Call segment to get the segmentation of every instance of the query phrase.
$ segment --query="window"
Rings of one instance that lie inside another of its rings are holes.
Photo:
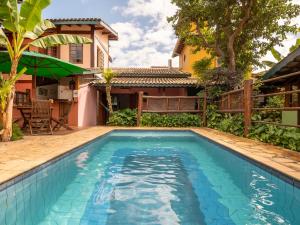
[[[102,50],[98,48],[97,51],[97,66],[98,68],[103,69],[104,67],[104,55],[102,51],[100,51]]]
[[[83,44],[70,44],[70,62],[73,63],[77,64],[82,63],[83,63]]]
[[[46,54],[50,56],[55,57],[57,58],[58,56],[58,51],[57,47],[51,47],[46,49]]]
[[[183,60],[184,63],[186,60],[186,55],[184,55]]]

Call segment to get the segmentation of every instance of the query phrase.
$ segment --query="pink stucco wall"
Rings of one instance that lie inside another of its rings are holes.
[[[80,127],[84,127],[93,126],[97,125],[97,90],[94,88],[87,85],[83,86],[81,86],[78,92],[78,126]]]

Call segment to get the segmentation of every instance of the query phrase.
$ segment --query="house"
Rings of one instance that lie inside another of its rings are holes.
[[[88,74],[68,77],[58,80],[24,75],[16,84],[16,90],[17,94],[16,98],[24,92],[30,93],[31,97],[38,99],[54,99],[53,110],[53,117],[58,118],[65,110],[69,111],[68,121],[70,126],[81,127],[92,126],[97,124],[97,110],[99,106],[97,104],[97,90],[89,85],[90,79],[94,77],[93,73]],[[76,44],[58,46],[46,49],[39,49],[32,46],[29,50],[53,56],[72,63],[84,68],[108,68],[111,61],[109,53],[109,42],[118,40],[118,34],[109,25],[99,18],[68,18],[64,19],[50,19],[56,26],[56,28],[47,30],[48,35],[56,33],[63,34],[73,34],[80,35],[92,39],[92,44],[74,45]],[[14,111],[15,120],[21,116],[16,108]],[[70,90],[69,86],[74,86],[75,90]]]
[[[97,78],[101,76],[101,70],[109,67],[111,60],[109,53],[109,42],[118,40],[118,35],[112,28],[99,18],[71,18],[67,19],[51,19],[57,28],[46,31],[50,34],[52,33],[73,34],[80,35],[93,39],[93,44],[75,45],[66,45],[43,49],[31,48],[30,51],[37,51],[44,54],[50,55],[77,65],[89,70],[88,74],[67,77],[59,80],[50,79],[39,77],[24,76],[16,83],[17,95],[18,100],[18,94],[30,93],[31,97],[39,99],[54,99],[53,118],[59,118],[62,113],[69,110],[68,125],[76,127],[82,127],[91,126],[99,124],[104,125],[107,120],[107,106],[105,88],[105,81]],[[137,108],[138,92],[143,91],[146,95],[161,96],[182,96],[195,95],[195,90],[197,86],[197,79],[191,77],[190,73],[182,71],[173,67],[169,60],[169,65],[165,67],[137,68],[112,68],[117,75],[112,82],[112,98],[115,111],[116,110],[127,108]],[[14,109],[14,116],[15,120],[20,117],[18,110]],[[71,86],[75,86],[75,90],[71,90]]]
[[[210,57],[209,53],[204,49],[200,49],[202,50],[195,52],[195,48],[191,46],[185,44],[183,39],[179,38],[174,48],[172,57],[175,58],[175,57],[179,57],[179,70],[189,73],[194,77],[196,76],[194,72],[193,67],[194,63],[202,59],[206,58],[210,58]],[[214,59],[212,64],[211,67],[213,68],[217,67],[218,63],[217,64],[217,59]]]
[[[116,74],[116,77],[112,81],[112,90],[111,90],[113,106],[114,110],[118,110],[128,108],[132,109],[137,108],[138,102],[138,93],[142,91],[144,95],[155,96],[185,96],[192,95],[193,90],[197,87],[197,78],[191,78],[191,74],[180,71],[178,68],[173,68],[170,63],[169,66],[165,67],[137,68],[113,68],[113,70]],[[100,98],[101,105],[106,106],[105,89],[105,80],[97,80],[92,83],[99,91],[101,97]],[[107,114],[105,111],[105,107],[101,107],[99,112],[100,118],[100,124],[104,124],[107,119]]]
[[[265,89],[269,88],[282,90],[288,92],[292,91],[295,93],[289,93],[285,95],[285,100],[284,107],[291,107],[295,110],[286,110],[282,111],[282,123],[290,125],[300,125],[300,47],[292,52],[281,61],[275,65],[268,71],[264,74],[263,79],[264,81],[268,80],[268,81],[263,88]]]

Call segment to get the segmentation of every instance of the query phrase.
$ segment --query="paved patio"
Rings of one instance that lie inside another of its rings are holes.
[[[50,136],[27,136],[22,140],[16,142],[6,143],[0,143],[0,184],[5,182],[19,175],[69,151],[83,144],[109,132],[116,128],[110,127],[93,127],[74,132],[69,134],[61,134]],[[279,147],[275,147],[270,145],[224,133],[206,128],[196,128],[191,130],[199,134],[209,138],[229,148],[264,165],[282,173],[300,182],[300,153],[287,150]],[[133,129],[162,129],[160,128],[130,128]],[[179,129],[171,129],[174,130],[181,130]],[[120,129],[126,129],[124,128],[117,128]]]

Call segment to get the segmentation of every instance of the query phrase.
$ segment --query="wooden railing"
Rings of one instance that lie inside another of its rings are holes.
[[[243,103],[244,105],[244,89],[239,89],[231,91],[221,94],[220,99],[218,102],[219,110],[217,111],[225,113],[230,113],[237,112],[235,113],[243,112],[244,110]]]
[[[14,104],[15,106],[19,106],[30,105],[31,103],[30,90],[25,91],[27,92],[23,92],[17,91],[15,93]]]
[[[201,117],[205,118],[203,122],[206,124],[206,100],[206,96],[202,97],[196,96],[145,96],[143,92],[139,92],[138,104],[138,108],[137,125],[139,126],[140,124],[142,113],[198,113]]]
[[[254,91],[253,84],[252,80],[245,81],[243,88],[223,93],[218,100],[214,100],[210,103],[216,104],[218,107],[218,112],[223,113],[242,113],[244,117],[244,134],[246,137],[249,133],[249,130],[252,124],[258,123],[261,124],[271,124],[279,126],[288,127],[296,127],[300,128],[300,72],[296,72],[282,76],[262,81],[264,87],[266,87],[268,83],[273,82],[279,82],[285,79],[295,79],[295,84],[297,85],[297,89],[291,90],[279,91],[275,91],[267,93],[257,93]],[[251,119],[254,112],[275,111],[281,112],[286,111],[298,111],[298,124],[296,125],[285,124],[267,121],[256,121]],[[275,96],[285,96],[285,101],[284,106],[280,107],[266,107],[266,98]],[[292,103],[290,99],[292,95],[297,95],[297,100]],[[257,99],[259,99],[262,104],[257,104]]]

